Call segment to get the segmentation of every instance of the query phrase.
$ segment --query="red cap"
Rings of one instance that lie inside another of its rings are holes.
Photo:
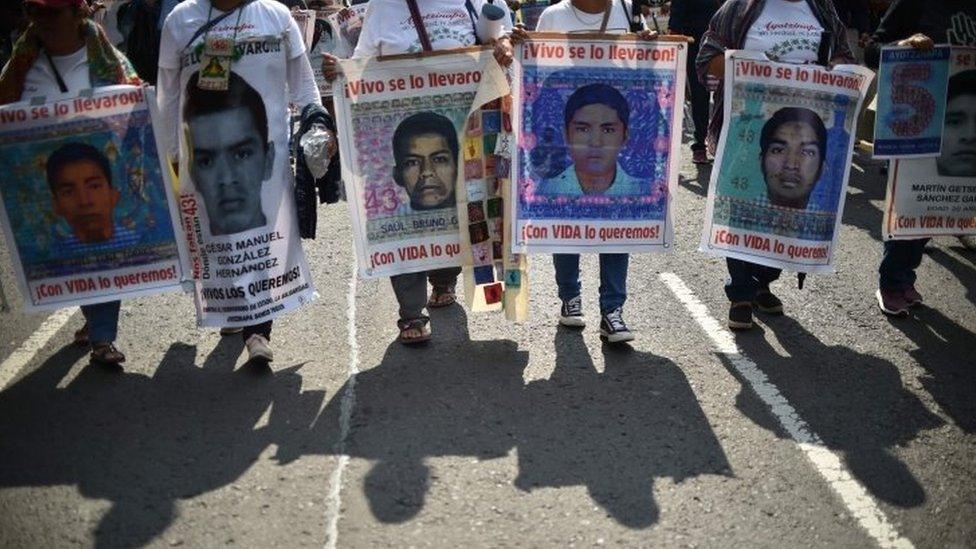
[[[78,7],[85,5],[85,0],[25,0],[25,3],[31,3],[51,8]]]

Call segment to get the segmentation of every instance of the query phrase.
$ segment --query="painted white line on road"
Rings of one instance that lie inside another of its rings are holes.
[[[5,389],[7,385],[34,357],[65,324],[78,309],[74,307],[57,310],[44,320],[37,330],[0,364],[0,390]]]
[[[741,353],[731,332],[711,316],[707,308],[679,277],[672,273],[661,273],[659,277],[689,312],[718,350],[731,364],[769,408],[781,426],[785,429],[868,535],[884,548],[913,548],[911,541],[900,535],[864,487],[851,476],[839,456],[826,447],[820,438],[799,415],[794,408],[753,361]]]
[[[327,535],[325,545],[325,549],[336,549],[338,539],[338,523],[341,511],[341,494],[344,471],[349,461],[349,456],[346,452],[346,442],[350,430],[351,418],[356,398],[355,391],[356,379],[359,372],[359,351],[356,327],[356,299],[358,275],[354,249],[353,249],[353,262],[347,297],[347,327],[349,351],[348,378],[340,405],[340,435],[334,452],[338,457],[338,462],[331,476],[327,504],[326,515]]]

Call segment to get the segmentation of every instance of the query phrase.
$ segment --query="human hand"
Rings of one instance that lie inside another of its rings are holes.
[[[654,40],[659,36],[658,32],[653,30],[645,29],[637,33],[638,38],[649,41]]]
[[[932,39],[924,34],[920,33],[916,33],[908,38],[897,42],[897,46],[910,46],[917,50],[927,51],[933,49],[934,43]]]
[[[517,27],[513,28],[509,36],[510,40],[513,45],[529,40],[529,35],[522,25]]]
[[[511,40],[508,36],[504,36],[494,41],[494,56],[497,62],[503,67],[508,67],[514,58],[514,51]]]
[[[331,83],[342,73],[341,66],[339,66],[337,57],[328,53],[323,53],[322,68],[323,75],[326,80]]]

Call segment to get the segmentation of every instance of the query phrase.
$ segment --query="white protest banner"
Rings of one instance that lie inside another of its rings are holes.
[[[938,46],[930,50],[921,50],[908,46],[882,47],[878,75],[877,115],[875,120],[873,158],[898,158],[939,156],[942,135],[949,56],[949,46]]]
[[[677,185],[687,50],[685,41],[644,41],[632,36],[536,34],[516,48],[512,94],[516,98],[513,116],[517,146],[512,158],[512,212],[515,234],[512,250],[516,252],[594,253],[666,251],[673,243],[671,197]]]
[[[292,16],[299,28],[306,48],[310,50],[313,44],[313,40],[315,31],[316,11],[296,8],[292,8],[291,12]]]
[[[0,173],[5,174],[0,190],[0,216],[26,310],[31,311],[102,302],[178,289],[183,276],[178,243],[174,229],[175,202],[166,171],[162,169],[147,105],[156,102],[139,86],[112,86],[99,89],[91,95],[42,104],[17,103],[0,107]]]
[[[274,5],[262,3],[248,4],[248,17],[258,23],[249,23],[239,31],[229,24],[209,33],[214,47],[227,47],[231,56],[208,55],[201,35],[180,57],[181,71],[179,209],[190,256],[189,274],[194,280],[198,325],[236,327],[258,324],[307,304],[314,296],[312,279],[300,241],[293,194],[294,176],[290,165],[286,69],[291,52],[302,47],[301,38],[281,32]]]
[[[340,81],[342,93],[335,96],[342,171],[354,229],[359,272],[365,279],[462,265],[456,187],[467,178],[476,178],[476,162],[462,163],[460,146],[467,118],[472,111],[507,92],[508,83],[490,48],[469,48],[429,54],[345,60],[341,62],[344,75]]]
[[[942,131],[942,153],[936,158],[894,160],[890,166],[882,233],[885,240],[922,238],[943,235],[976,234],[976,132],[976,55],[976,48],[952,46],[951,52],[944,123]]]
[[[829,272],[841,220],[853,148],[856,118],[874,73],[864,67],[840,65],[831,70],[815,65],[796,65],[771,62],[758,52],[728,51],[725,60],[725,120],[710,181],[700,251],[798,272]]]

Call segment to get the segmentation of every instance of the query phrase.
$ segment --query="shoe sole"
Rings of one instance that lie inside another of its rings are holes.
[[[754,322],[745,323],[736,321],[728,320],[728,326],[731,330],[740,331],[752,329],[755,325]]]
[[[611,334],[601,329],[600,334],[601,338],[606,339],[608,343],[621,343],[628,342],[632,341],[636,339],[633,333],[629,332],[623,333]]]
[[[269,352],[268,353],[260,352],[255,352],[253,353],[249,352],[249,361],[260,360],[260,361],[271,362],[273,361],[273,353]]]
[[[883,313],[890,316],[901,317],[908,316],[909,313],[907,309],[898,310],[888,309],[885,306],[881,294],[880,290],[876,290],[876,297],[879,307]]]
[[[581,316],[560,316],[559,324],[566,327],[579,328],[583,328],[586,326],[586,322],[585,317]]]

